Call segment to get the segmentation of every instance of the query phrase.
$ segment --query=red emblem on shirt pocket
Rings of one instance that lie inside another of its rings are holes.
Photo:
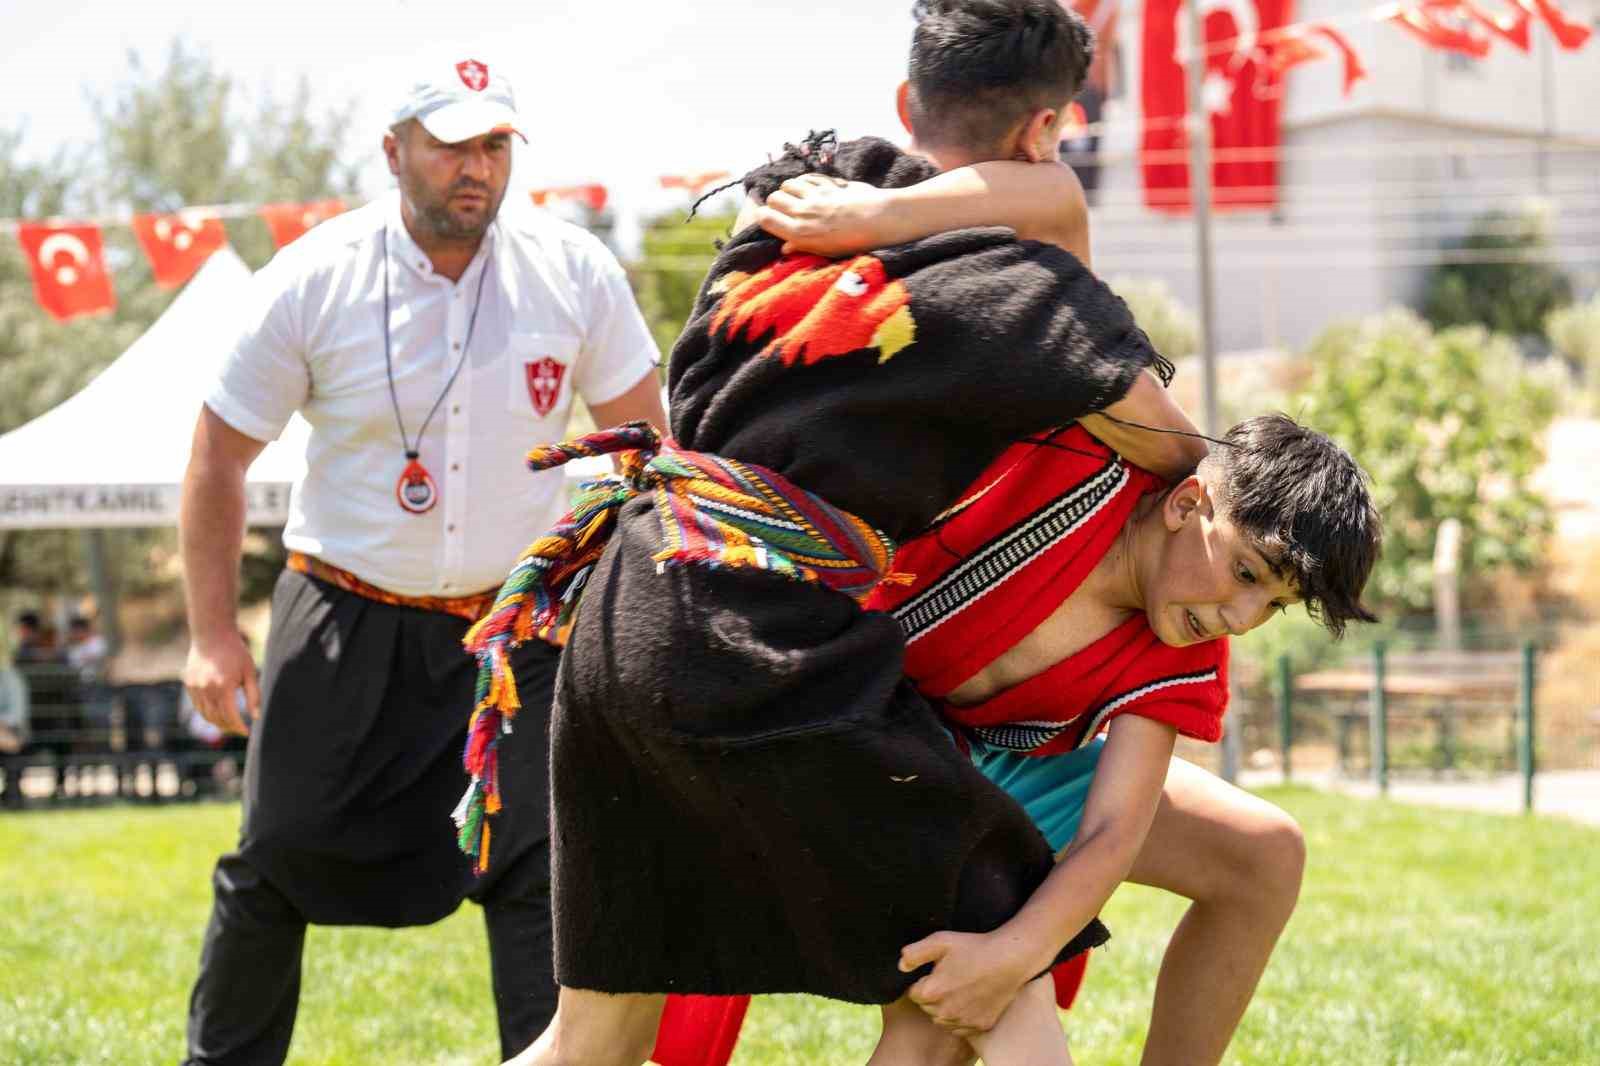
[[[525,377],[531,403],[536,413],[541,417],[546,417],[553,411],[559,398],[566,365],[551,357],[547,356],[537,360],[525,362]]]

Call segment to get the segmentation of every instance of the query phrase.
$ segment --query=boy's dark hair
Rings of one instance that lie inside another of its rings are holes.
[[[958,147],[980,152],[996,150],[1003,136],[1036,110],[1060,107],[1079,92],[1093,55],[1094,37],[1084,21],[1057,0],[918,0],[912,11],[917,23],[911,46],[909,69],[911,123],[917,140],[933,146]]]
[[[1293,582],[1309,613],[1338,639],[1349,621],[1374,622],[1378,618],[1361,603],[1361,595],[1381,549],[1381,520],[1370,494],[1368,476],[1345,450],[1324,434],[1302,426],[1280,413],[1241,421],[1225,434],[1226,445],[1213,449],[1200,467],[1221,513],[1261,548],[1268,561]]]
[[[41,617],[37,612],[30,610],[24,610],[16,615],[15,621],[18,625],[36,630],[42,628],[42,621]]]

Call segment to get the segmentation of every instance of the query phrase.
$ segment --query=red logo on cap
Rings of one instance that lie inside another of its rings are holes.
[[[547,356],[538,360],[525,362],[525,374],[530,400],[535,411],[541,417],[548,416],[555,407],[559,397],[562,380],[567,366],[552,358]]]
[[[468,59],[456,64],[456,69],[463,83],[470,89],[474,91],[481,91],[488,85],[489,75],[487,65],[472,59]]]

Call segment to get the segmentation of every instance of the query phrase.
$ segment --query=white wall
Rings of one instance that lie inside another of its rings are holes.
[[[1496,38],[1485,60],[1451,56],[1429,48],[1395,25],[1365,21],[1341,25],[1371,74],[1347,99],[1343,94],[1341,64],[1331,60],[1305,65],[1292,72],[1284,116],[1286,125],[1375,110],[1425,115],[1518,137],[1547,128],[1553,135],[1600,140],[1600,109],[1593,105],[1600,92],[1600,37],[1576,52],[1562,51],[1537,19],[1531,27],[1531,50],[1527,54]],[[1299,0],[1295,19],[1302,22],[1323,19],[1337,22],[1343,12],[1366,10],[1367,6],[1332,0]],[[1600,16],[1600,0],[1560,0],[1570,17],[1594,23]],[[1480,0],[1486,11],[1510,10],[1507,0]],[[1123,31],[1123,48],[1137,47],[1137,29],[1131,38]]]
[[[1389,24],[1358,23],[1343,26],[1371,74],[1347,99],[1342,92],[1342,64],[1332,59],[1293,71],[1283,109],[1279,210],[1219,214],[1214,221],[1218,345],[1223,351],[1279,345],[1301,347],[1331,322],[1418,300],[1430,263],[1446,243],[1463,235],[1474,218],[1491,209],[1514,209],[1537,197],[1550,213],[1560,258],[1584,292],[1600,281],[1600,37],[1578,53],[1561,53],[1537,22],[1530,55],[1499,41],[1486,61],[1454,61]],[[1140,23],[1131,17],[1120,25],[1126,94],[1108,107],[1102,184],[1093,218],[1096,271],[1104,274],[1162,277],[1190,308],[1198,303],[1192,220],[1145,211],[1137,163]],[[1300,0],[1297,20],[1334,18],[1352,6],[1332,0]],[[1570,15],[1600,11],[1600,0],[1565,0]],[[1548,116],[1550,138],[1539,136]]]

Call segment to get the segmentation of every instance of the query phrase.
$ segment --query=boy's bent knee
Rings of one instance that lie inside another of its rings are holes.
[[[1307,859],[1307,846],[1304,832],[1296,820],[1286,812],[1274,807],[1264,814],[1249,835],[1249,868],[1247,879],[1254,896],[1268,902],[1287,905],[1291,909],[1299,894]]]

